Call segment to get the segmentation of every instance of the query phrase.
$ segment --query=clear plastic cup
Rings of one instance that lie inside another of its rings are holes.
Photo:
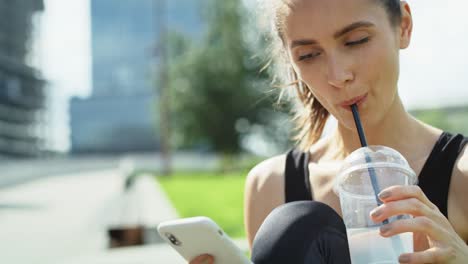
[[[405,233],[386,238],[382,237],[379,233],[379,229],[382,224],[373,222],[370,217],[370,212],[377,207],[376,193],[388,187],[396,185],[412,185],[417,183],[417,177],[403,156],[395,150],[384,146],[370,146],[358,149],[347,157],[336,179],[334,189],[339,197],[344,221],[346,226],[352,263],[357,264],[389,264],[398,263],[398,257],[403,253],[413,252],[413,240],[412,233]],[[400,215],[388,219],[389,223],[396,219],[409,218],[409,215]],[[374,187],[372,183],[372,174],[375,179]]]

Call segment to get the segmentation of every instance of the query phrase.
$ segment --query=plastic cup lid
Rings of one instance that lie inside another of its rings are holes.
[[[397,168],[403,171],[408,175],[410,184],[416,184],[417,178],[415,174],[404,157],[397,151],[389,147],[372,145],[374,146],[363,147],[358,149],[353,152],[345,159],[336,179],[335,192],[339,191],[339,185],[347,175],[354,171],[365,169],[370,167],[377,168]]]

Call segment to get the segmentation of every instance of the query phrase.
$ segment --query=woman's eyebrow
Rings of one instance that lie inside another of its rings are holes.
[[[376,26],[372,23],[367,21],[358,21],[346,26],[342,29],[341,29],[334,33],[334,38],[337,39],[345,34],[358,28],[365,27],[367,27],[365,28]],[[296,40],[292,41],[290,47],[291,49],[298,46],[307,45],[311,45],[316,44],[319,42],[313,39],[302,39],[300,40]]]
[[[354,30],[355,29],[363,27],[371,27],[376,26],[372,23],[367,21],[359,21],[351,24],[338,31],[333,35],[335,39],[336,39],[349,32]]]

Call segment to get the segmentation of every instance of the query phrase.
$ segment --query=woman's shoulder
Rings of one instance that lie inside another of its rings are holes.
[[[468,178],[468,143],[465,143],[465,145],[462,151],[459,159],[457,164],[460,171],[460,172],[464,174],[464,176]],[[465,140],[468,142],[468,139]]]
[[[286,165],[288,157],[291,159],[297,159],[299,154],[300,155],[306,154],[298,148],[292,148],[286,153],[269,158],[264,160],[251,169],[247,176],[246,185],[246,191],[251,194],[261,196],[273,195],[280,198],[277,202],[281,201],[284,203],[285,174]],[[312,146],[308,152],[309,155],[304,157],[310,158],[308,162],[312,161],[311,157],[319,157],[323,154],[326,144],[326,140],[320,140]]]
[[[286,154],[282,154],[267,159],[259,163],[253,168],[249,171],[247,178],[247,185],[251,188],[258,192],[259,191],[263,192],[276,191],[280,188],[284,186],[284,174],[286,159]]]
[[[468,184],[468,137],[465,136],[467,135],[458,134],[454,134],[446,133],[450,136],[449,140],[452,141],[456,142],[452,144],[453,146],[450,151],[455,151],[459,153],[454,166],[452,173],[452,175],[459,176],[460,176],[465,179]]]
[[[457,159],[452,172],[452,178],[450,186],[450,191],[453,192],[452,196],[454,200],[451,204],[456,207],[449,208],[449,213],[451,217],[451,221],[454,226],[455,230],[462,236],[462,238],[468,241],[468,225],[467,227],[468,219],[468,207],[465,205],[468,204],[468,197],[466,194],[466,186],[468,186],[468,144],[465,143],[465,145],[461,151]]]
[[[464,184],[460,186],[468,186],[468,139],[466,138],[465,137],[465,142],[458,157],[453,170],[453,174],[454,178],[458,178],[462,180]],[[468,195],[466,199],[468,202]]]

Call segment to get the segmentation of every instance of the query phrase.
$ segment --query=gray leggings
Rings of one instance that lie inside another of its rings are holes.
[[[351,264],[345,227],[343,220],[332,208],[325,204],[314,201],[300,201],[298,202],[293,202],[282,205],[275,209],[269,214],[260,228],[254,240],[252,251],[252,261],[256,264],[345,264]]]

